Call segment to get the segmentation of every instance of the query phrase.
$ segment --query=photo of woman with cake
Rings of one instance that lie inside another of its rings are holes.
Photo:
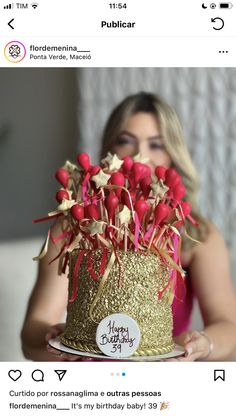
[[[184,141],[181,125],[174,109],[156,94],[142,91],[124,98],[110,114],[103,133],[100,164],[94,166],[88,153],[82,152],[56,170],[59,191],[55,191],[57,204],[48,215],[34,222],[48,222],[48,235],[39,255],[35,258],[39,263],[37,280],[31,295],[21,335],[24,357],[36,361],[62,361],[147,360],[188,362],[195,361],[224,361],[236,359],[236,297],[230,274],[228,253],[223,238],[213,223],[201,215],[197,203],[198,185],[198,175]],[[191,330],[191,315],[195,298],[199,305],[204,327],[200,330]],[[62,321],[67,311],[66,322]]]

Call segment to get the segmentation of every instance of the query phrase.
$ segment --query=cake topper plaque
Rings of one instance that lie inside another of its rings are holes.
[[[108,356],[116,358],[120,358],[127,357],[131,356],[137,349],[139,345],[141,336],[139,327],[137,323],[134,319],[127,315],[123,313],[115,313],[104,318],[99,324],[97,328],[96,337],[96,342],[99,348],[102,352]]]

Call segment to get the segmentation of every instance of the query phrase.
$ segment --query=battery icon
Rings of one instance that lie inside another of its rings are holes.
[[[225,9],[231,9],[233,6],[233,4],[231,3],[219,3],[219,7]]]

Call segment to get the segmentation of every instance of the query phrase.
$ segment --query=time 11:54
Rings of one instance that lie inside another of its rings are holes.
[[[126,9],[127,8],[127,4],[125,3],[109,3],[109,7],[112,9],[124,9],[122,8]]]

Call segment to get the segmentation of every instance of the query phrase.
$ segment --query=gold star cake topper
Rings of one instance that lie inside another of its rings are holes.
[[[160,179],[157,183],[153,183],[150,185],[153,192],[154,196],[158,196],[162,199],[163,199],[166,193],[169,189],[165,184],[164,186],[162,179]]]
[[[72,200],[63,199],[61,203],[57,208],[58,211],[62,211],[63,212],[68,210],[75,204],[75,200],[71,199]]]
[[[120,220],[121,225],[124,224],[129,223],[131,216],[131,212],[125,204],[122,210],[118,215],[118,219]]]
[[[86,229],[87,229],[91,236],[93,236],[97,234],[102,234],[103,232],[103,227],[105,223],[106,222],[100,221],[96,221],[98,220],[93,219],[93,222],[88,225],[87,225]]]
[[[109,171],[114,171],[119,170],[123,163],[123,160],[120,160],[116,154],[112,155],[109,151],[107,155],[103,160],[103,162],[108,164],[109,168],[108,166]]]
[[[101,169],[98,173],[97,175],[91,177],[91,179],[96,183],[96,187],[98,188],[107,185],[107,183],[110,177],[111,176],[107,174]]]
[[[139,153],[133,157],[134,162],[137,162],[145,164],[149,162],[149,158],[144,156],[140,153]]]
[[[83,170],[81,169],[76,165],[67,160],[64,165],[63,168],[64,169],[69,171],[70,172],[74,172],[80,170],[78,169]]]

